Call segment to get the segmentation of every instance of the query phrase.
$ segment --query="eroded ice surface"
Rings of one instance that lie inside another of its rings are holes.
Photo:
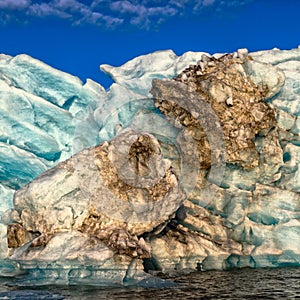
[[[271,64],[283,72],[284,76],[273,77],[263,71],[268,69],[254,62],[247,74],[258,84],[264,83],[272,88],[268,102],[272,104],[276,110],[277,129],[280,143],[276,144],[272,138],[265,140],[258,136],[255,142],[261,159],[266,161],[263,171],[257,169],[245,170],[229,163],[224,174],[221,188],[212,184],[215,193],[213,201],[205,208],[197,205],[198,201],[186,201],[185,216],[180,217],[179,233],[152,238],[153,261],[147,261],[146,269],[158,269],[168,272],[186,269],[219,269],[235,266],[261,267],[300,264],[300,177],[299,173],[300,151],[300,105],[300,49],[284,50],[273,49],[249,54],[257,61]],[[162,114],[155,108],[150,91],[153,79],[172,78],[178,75],[191,64],[195,64],[202,58],[203,52],[188,52],[179,57],[172,51],[161,51],[138,57],[119,67],[102,65],[100,69],[113,78],[115,82],[107,92],[102,86],[90,80],[83,84],[78,78],[55,69],[26,55],[12,56],[0,55],[0,198],[0,215],[13,206],[12,198],[15,190],[21,188],[40,174],[84,148],[112,138],[125,127],[132,127],[159,134],[164,141],[176,138],[179,130],[168,122]],[[0,224],[0,246],[2,259],[7,258],[6,225]],[[263,153],[268,147],[276,150],[270,158]],[[126,276],[124,270],[116,276],[122,281]],[[193,234],[187,237],[186,231],[192,230]],[[78,271],[78,277],[84,277],[82,271]],[[116,265],[110,263],[110,268],[115,269]],[[86,275],[86,281],[91,280],[91,276]]]

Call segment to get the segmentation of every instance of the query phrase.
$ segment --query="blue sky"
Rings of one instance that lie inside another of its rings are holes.
[[[229,52],[245,47],[252,51],[275,48],[288,49],[297,47],[300,43],[300,0],[198,0],[194,1],[188,0],[144,0],[140,1],[130,0],[50,0],[46,1],[34,0],[0,0],[0,53],[13,55],[25,53],[43,61],[59,69],[80,77],[84,82],[86,78],[91,78],[108,88],[110,81],[99,69],[100,64],[105,63],[117,66],[136,56],[158,50],[172,49],[176,54],[180,55],[186,51]]]

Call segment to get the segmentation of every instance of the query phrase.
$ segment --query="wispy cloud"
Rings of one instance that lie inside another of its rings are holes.
[[[0,18],[4,24],[17,20],[25,22],[29,22],[35,18],[39,18],[54,17],[67,20],[74,25],[91,24],[108,28],[114,28],[127,25],[145,29],[153,28],[165,21],[176,16],[180,17],[185,16],[201,14],[203,10],[212,9],[218,11],[232,7],[243,5],[254,0],[243,0],[239,1],[235,0],[173,0],[169,1],[163,0],[89,0],[50,0],[46,1],[34,0],[0,0]]]
[[[156,1],[156,6],[152,5],[152,6],[147,3],[141,1],[136,4],[135,5],[134,1],[123,0],[121,1],[116,1],[111,3],[110,6],[111,11],[118,14],[125,20],[131,24],[137,26],[141,28],[148,28],[178,14],[178,9],[167,4],[163,5],[162,1]]]
[[[71,19],[72,17],[72,15],[68,13],[53,6],[46,3],[43,3],[39,4],[34,4],[29,7],[28,6],[27,15],[30,15],[41,18],[44,17],[51,16],[55,16],[59,18],[63,18],[63,19],[67,18]]]
[[[26,8],[30,5],[31,1],[29,0],[0,0],[0,9],[2,10],[6,10],[10,11],[15,10],[21,10]]]

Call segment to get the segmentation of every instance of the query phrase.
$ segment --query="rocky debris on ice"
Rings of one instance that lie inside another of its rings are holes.
[[[256,61],[243,50],[233,54],[226,54],[217,58],[205,55],[195,65],[191,65],[175,78],[175,82],[169,79],[153,80],[151,92],[154,96],[156,106],[175,124],[184,126],[194,138],[198,148],[200,167],[208,169],[208,173],[200,172],[194,189],[181,209],[184,216],[176,220],[179,225],[160,238],[152,238],[153,247],[153,256],[164,271],[179,269],[190,268],[190,264],[199,269],[221,268],[246,266],[255,267],[291,264],[297,264],[300,252],[299,239],[300,229],[299,216],[300,198],[296,192],[298,165],[297,155],[299,148],[292,142],[298,140],[297,134],[292,134],[296,118],[272,105],[281,94],[285,86],[285,73],[281,69],[270,64]],[[210,136],[214,126],[207,126],[212,118],[203,114],[203,100],[210,104],[218,118],[223,134],[218,137],[226,142],[226,166],[221,186],[216,186],[213,178],[208,176],[213,168],[210,159],[215,149]],[[205,194],[206,186],[210,186],[213,197],[205,209],[201,208]],[[291,229],[289,242],[284,236],[289,225]],[[196,118],[193,110],[196,106],[200,117]],[[182,241],[193,240],[176,246],[171,245]],[[276,262],[268,260],[268,255],[273,258]],[[289,166],[293,165],[293,172]],[[173,251],[174,248],[182,250]]]
[[[203,54],[201,60],[195,65],[190,66],[174,79],[187,85],[186,95],[189,99],[193,99],[188,94],[196,93],[200,95],[204,100],[210,104],[220,123],[226,145],[226,162],[239,165],[243,168],[251,169],[259,165],[259,154],[254,140],[257,135],[266,136],[276,124],[276,116],[274,108],[265,101],[277,94],[284,83],[284,74],[280,70],[265,64],[254,62],[244,51],[235,58],[233,54],[227,54],[217,59]],[[163,79],[160,83],[157,79],[153,81],[152,93],[156,99],[156,106],[173,121],[178,121],[186,126],[197,141],[202,167],[210,167],[210,147],[207,138],[207,132],[213,130],[209,128],[203,128],[190,114],[174,103],[167,104],[172,101],[173,92],[161,86],[167,84]],[[177,94],[180,88],[175,85],[171,87]],[[253,77],[261,79],[258,84],[254,82]],[[277,145],[277,151],[282,152],[278,143]],[[197,113],[202,109],[199,105]]]
[[[151,135],[130,130],[125,130],[112,141],[82,151],[43,174],[15,193],[14,200],[14,210],[7,211],[2,218],[8,225],[7,237],[8,241],[8,247],[12,249],[11,259],[18,261],[25,270],[32,261],[39,262],[60,263],[81,257],[86,257],[103,268],[103,263],[111,264],[112,269],[120,267],[117,263],[107,262],[108,257],[112,262],[116,254],[126,257],[126,265],[130,262],[130,258],[149,258],[151,254],[151,246],[143,239],[142,234],[151,232],[155,228],[169,220],[187,197],[179,183],[167,160],[163,159],[158,141]]]

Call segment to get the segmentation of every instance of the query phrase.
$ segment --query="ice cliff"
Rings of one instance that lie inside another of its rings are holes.
[[[26,55],[12,57],[0,54],[0,99],[1,103],[0,134],[0,216],[0,240],[2,275],[14,266],[29,272],[23,283],[43,280],[47,283],[119,283],[149,281],[150,277],[145,272],[161,271],[167,273],[196,270],[223,269],[234,267],[275,267],[289,265],[300,266],[300,177],[299,172],[300,118],[300,48],[287,51],[277,49],[249,53],[243,48],[232,54],[216,54],[212,56],[202,52],[188,52],[179,57],[171,51],[161,51],[138,57],[119,67],[102,65],[101,69],[115,80],[107,92],[100,84],[89,80],[84,84],[77,78],[57,70]]]

